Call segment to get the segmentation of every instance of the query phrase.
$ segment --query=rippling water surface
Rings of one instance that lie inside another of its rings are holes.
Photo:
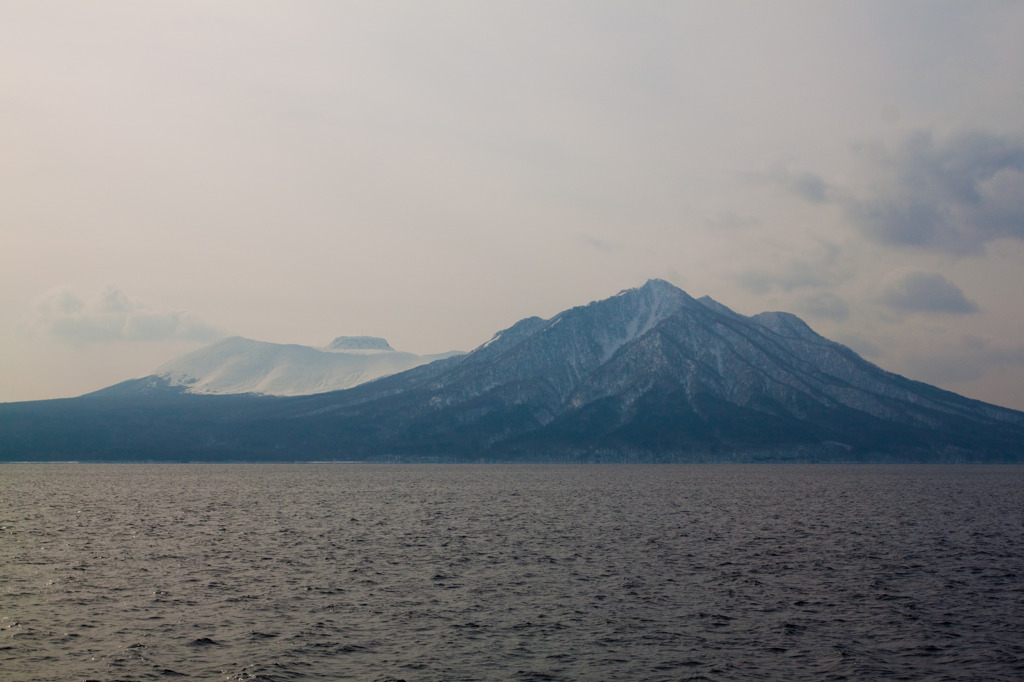
[[[104,465],[2,465],[0,474],[0,677],[10,680],[213,679],[236,680],[544,680],[937,679],[1020,680],[1024,673],[1024,467],[663,466],[149,465]]]

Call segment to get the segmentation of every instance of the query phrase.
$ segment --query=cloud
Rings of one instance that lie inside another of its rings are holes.
[[[618,250],[616,246],[610,242],[603,239],[586,234],[578,235],[577,242],[583,246],[598,252],[605,253],[610,253]]]
[[[868,358],[881,358],[884,354],[884,348],[861,334],[857,332],[846,332],[836,338],[837,341],[849,347],[862,356]]]
[[[987,241],[1007,237],[1024,239],[1024,143],[1002,136],[979,132],[964,132],[939,141],[930,133],[919,132],[909,136],[894,150],[875,149],[871,152],[877,176],[867,197],[845,199],[846,209],[868,235],[884,243],[964,254],[980,252]]]
[[[751,270],[740,273],[736,278],[739,285],[749,291],[756,293],[766,293],[777,289],[785,291],[807,287],[823,286],[833,281],[829,275],[812,264],[801,261],[796,261],[777,271]]]
[[[824,204],[835,199],[835,189],[820,175],[812,172],[802,171],[792,171],[786,164],[781,164],[768,171],[752,172],[744,172],[737,174],[740,180],[753,185],[764,185],[780,187],[786,191],[799,197],[812,204]]]
[[[928,354],[913,354],[904,361],[908,373],[923,380],[934,383],[956,383],[977,380],[991,372],[1004,372],[1024,366],[1024,346],[1010,346],[994,343],[990,340],[967,335],[954,342],[941,345]]]
[[[808,172],[794,173],[787,168],[781,167],[769,173],[760,175],[759,179],[781,186],[787,190],[810,203],[820,204],[828,202],[832,193],[831,188],[824,178],[819,175]]]
[[[831,292],[823,291],[803,297],[799,302],[800,310],[805,313],[815,317],[839,320],[845,320],[849,314],[849,307],[843,299]]]
[[[765,293],[777,290],[785,292],[802,289],[828,287],[846,279],[848,275],[844,267],[840,267],[839,261],[842,254],[842,248],[836,244],[822,243],[818,245],[818,253],[810,253],[805,257],[788,258],[782,263],[766,267],[751,268],[738,274],[735,279],[740,286],[749,291],[756,293]]]
[[[980,309],[977,304],[967,298],[959,288],[939,273],[916,271],[905,274],[885,286],[879,297],[880,302],[896,311],[904,313],[913,313],[917,312],[932,313],[967,314],[976,312]]]
[[[1009,136],[977,131],[963,131],[942,138],[926,131],[918,131],[907,135],[890,148],[877,143],[860,146],[867,165],[862,188],[856,191],[827,183],[824,178],[812,173],[794,173],[785,168],[756,176],[814,204],[835,203],[870,238],[884,244],[964,255],[982,253],[987,242],[1002,238],[1024,239],[1024,141]]]
[[[51,338],[74,345],[84,345],[120,341],[142,342],[175,340],[200,342],[214,340],[223,334],[219,330],[203,323],[187,312],[155,310],[143,302],[130,298],[118,289],[108,287],[97,300],[88,302],[66,289],[52,290],[34,300],[33,307],[35,327]]]
[[[756,218],[740,215],[731,211],[725,211],[711,217],[705,221],[707,226],[716,231],[731,232],[751,229],[761,226],[761,221]]]
[[[795,175],[789,174],[787,181],[792,191],[806,200],[812,203],[825,203],[828,199],[829,191],[829,187],[822,177],[811,173],[803,173]]]

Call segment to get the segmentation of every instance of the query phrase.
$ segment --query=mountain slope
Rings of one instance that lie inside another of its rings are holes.
[[[338,337],[324,349],[291,344],[275,344],[238,337],[228,338],[170,361],[156,370],[146,383],[182,388],[185,392],[199,394],[236,394],[251,393],[280,396],[313,394],[346,389],[362,383],[460,353],[456,352],[425,356],[396,351],[382,337]],[[137,379],[121,389],[139,385]]]
[[[696,300],[666,282],[656,280],[612,298],[568,310],[548,320],[524,319],[441,372],[425,367],[342,394],[330,394],[315,402],[317,412],[334,411],[385,425],[375,446],[399,453],[443,452],[445,448],[520,457],[533,452],[564,453],[608,452],[677,457],[695,453],[712,457],[736,450],[794,451],[808,450],[838,457],[848,453],[891,453],[900,457],[970,458],[977,456],[1018,457],[1024,442],[1024,414],[975,401],[880,370],[847,348],[819,336],[794,315],[772,312],[746,318],[709,299]],[[340,441],[357,450],[360,445],[339,434]]]
[[[54,405],[26,403],[0,407],[0,459],[9,458],[2,449],[28,457],[133,458],[141,452],[195,459],[320,459],[567,460],[1008,461],[1024,461],[1024,413],[982,403],[884,371],[843,346],[821,337],[794,315],[775,312],[745,317],[708,298],[695,299],[664,281],[652,280],[642,287],[560,313],[550,319],[525,318],[467,355],[444,359],[341,391],[289,398],[188,395],[165,378],[136,385],[131,401],[112,391]]]

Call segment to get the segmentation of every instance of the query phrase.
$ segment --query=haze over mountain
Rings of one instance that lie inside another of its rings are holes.
[[[58,16],[49,2],[4,2],[0,27],[0,64],[16,65],[3,78],[0,135],[0,321],[0,403],[77,396],[150,371],[168,360],[227,336],[320,346],[347,329],[386,336],[398,349],[426,353],[474,347],[519,318],[556,312],[661,277],[697,296],[709,294],[747,316],[765,310],[789,310],[882,367],[982,400],[1024,410],[1024,320],[1017,295],[1024,278],[1024,2],[991,2],[794,2],[463,2],[456,17],[446,3],[309,1],[305,2],[133,2],[61,2]]]
[[[275,344],[238,337],[228,338],[170,361],[156,370],[152,379],[172,387],[183,386],[186,392],[200,394],[230,394],[253,393],[268,395],[305,395],[345,389],[373,379],[403,371],[435,360],[460,354],[460,351],[423,356],[394,350],[384,338],[366,336],[343,336],[335,339],[327,347],[321,348],[290,344]]]
[[[81,399],[0,406],[0,459],[240,459],[561,460],[1018,461],[1024,458],[1024,413],[976,401],[881,370],[849,349],[820,336],[794,315],[774,311],[746,317],[707,297],[696,300],[667,282],[651,279],[644,286],[546,318],[525,318],[468,354],[444,359],[341,391],[289,398],[191,395],[167,378],[130,381]]]

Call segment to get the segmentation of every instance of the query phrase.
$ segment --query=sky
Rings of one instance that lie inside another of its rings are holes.
[[[339,335],[382,335],[397,349],[423,354],[474,348],[525,316],[547,317],[659,277],[746,314],[786,310],[885,369],[992,403],[1024,410],[1024,5],[1016,0],[621,1],[172,0],[0,0],[0,402],[70,397],[153,372],[162,363],[228,335],[322,347]]]

